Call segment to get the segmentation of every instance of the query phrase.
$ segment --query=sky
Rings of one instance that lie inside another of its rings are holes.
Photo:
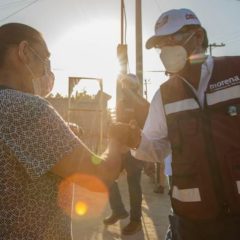
[[[0,24],[11,22],[18,22],[27,24],[39,30],[43,35],[46,41],[51,54],[51,62],[54,73],[56,77],[53,93],[59,92],[63,95],[67,95],[68,83],[68,77],[72,76],[79,77],[91,77],[103,79],[103,87],[105,92],[112,96],[112,98],[109,103],[109,107],[114,107],[115,103],[116,82],[119,71],[119,65],[117,57],[117,46],[120,42],[120,0],[4,0],[0,0]],[[196,13],[202,24],[208,33],[209,43],[225,44],[225,47],[212,48],[212,52],[214,56],[228,55],[240,55],[240,28],[239,21],[240,1],[235,0],[142,0],[143,78],[147,82],[148,96],[149,102],[161,83],[165,81],[166,77],[163,72],[158,72],[164,69],[155,50],[145,50],[145,44],[146,40],[153,35],[155,22],[162,12],[174,8],[189,8]],[[126,38],[128,47],[129,63],[130,72],[135,73],[135,2],[137,0],[125,0],[125,4],[127,24]],[[90,94],[94,94],[98,90],[98,86],[97,82],[91,81],[86,81],[77,87],[81,90],[87,90]]]

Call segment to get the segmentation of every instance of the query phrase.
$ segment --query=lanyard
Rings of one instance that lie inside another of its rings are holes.
[[[206,61],[202,64],[200,80],[199,85],[197,90],[183,77],[179,75],[177,75],[177,77],[184,81],[191,89],[198,100],[199,103],[202,109],[204,108],[205,91],[206,91],[209,81],[212,75],[213,65],[213,58],[209,56]]]

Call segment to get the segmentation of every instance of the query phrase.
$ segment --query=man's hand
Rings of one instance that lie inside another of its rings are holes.
[[[118,122],[113,124],[110,128],[109,133],[109,137],[110,139],[114,139],[124,146],[126,146],[130,148],[137,148],[141,140],[141,130],[138,126],[136,122],[137,121],[132,120],[129,124],[125,123]]]
[[[120,144],[117,140],[113,139],[110,139],[107,149],[105,151],[100,157],[104,161],[103,164],[104,168],[102,169],[103,171],[102,175],[106,178],[106,181],[111,182],[118,178],[122,170],[122,161],[121,157],[122,153],[122,144]]]

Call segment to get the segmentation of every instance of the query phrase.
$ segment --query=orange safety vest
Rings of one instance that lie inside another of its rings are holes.
[[[171,201],[174,212],[180,216],[194,220],[214,219],[218,217],[230,215],[240,215],[240,57],[224,57],[220,58],[214,58],[214,65],[213,72],[205,93],[205,107],[201,108],[198,101],[190,87],[181,79],[177,77],[173,77],[163,84],[160,88],[167,122],[169,139],[171,143],[173,156],[172,167],[173,174],[172,179]]]

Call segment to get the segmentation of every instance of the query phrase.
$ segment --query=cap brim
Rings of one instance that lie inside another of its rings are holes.
[[[152,36],[152,37],[148,39],[145,45],[146,49],[150,49],[156,46],[156,45],[163,36]]]
[[[164,27],[166,28],[161,29],[161,31],[156,35],[155,35],[148,39],[145,45],[146,47],[146,49],[150,49],[154,47],[159,42],[160,38],[173,34],[177,32],[182,28],[185,26],[190,25],[197,25],[201,26],[200,24],[196,23],[193,23],[189,24],[181,25],[177,24],[175,25],[170,28]]]
[[[156,43],[156,38],[158,37],[154,36],[150,38],[149,38],[146,43],[145,45],[146,49],[150,49],[154,47]]]

